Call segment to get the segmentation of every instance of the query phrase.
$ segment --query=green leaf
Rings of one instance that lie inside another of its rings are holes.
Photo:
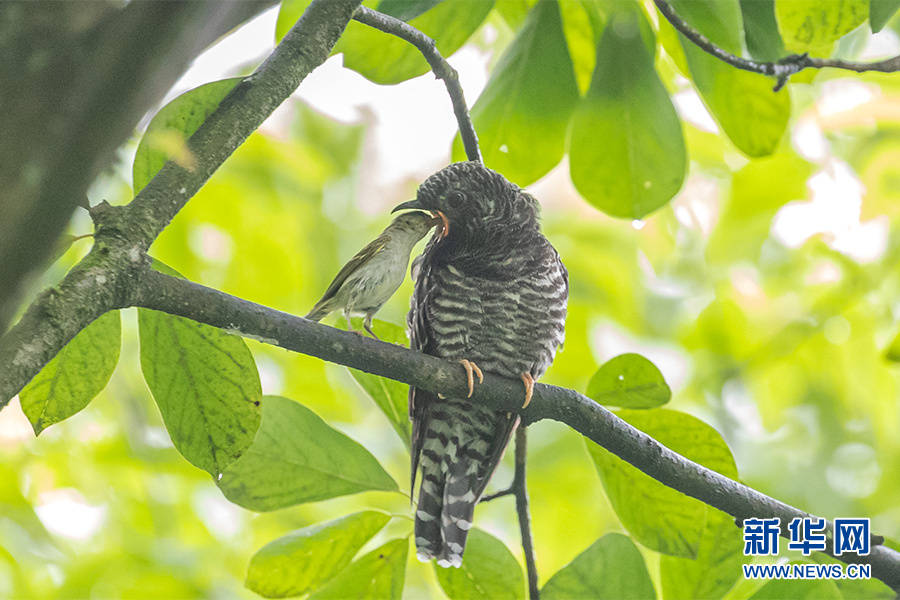
[[[343,66],[354,70],[373,82],[385,85],[398,83],[423,74],[429,71],[429,66],[420,52],[408,42],[355,21],[351,21],[335,47],[334,53],[344,53]],[[437,48],[446,59],[461,47],[485,20],[493,5],[493,0],[445,0],[408,21],[410,25],[435,40]],[[279,42],[301,16],[308,5],[310,0],[287,0],[282,3],[276,26],[276,37]],[[423,0],[414,6],[407,2],[390,1],[388,8],[397,13],[393,15],[402,18],[423,8],[428,2]]]
[[[877,33],[886,25],[900,7],[900,0],[870,0],[869,13],[869,18],[872,32]]]
[[[746,46],[751,56],[757,60],[772,62],[784,57],[787,53],[777,27],[774,9],[775,0],[740,0]]]
[[[516,37],[501,57],[485,88],[472,109],[472,119],[477,132],[485,164],[520,185],[529,185],[544,175],[563,158],[568,123],[579,97],[572,64],[562,26],[559,6],[555,0],[545,0],[534,5]],[[454,142],[453,160],[463,160],[465,155],[458,135]]]
[[[523,600],[525,580],[520,565],[502,541],[479,529],[472,529],[469,534],[464,552],[462,564],[459,568],[444,568],[434,565],[438,581],[445,594],[452,600],[491,600],[498,599]]]
[[[140,339],[141,367],[148,386],[159,408],[168,431],[177,450],[192,464],[217,476],[251,444],[260,422],[261,386],[253,357],[242,339],[217,328],[153,310],[138,309]]]
[[[409,543],[408,538],[393,540],[372,551],[353,563],[320,589],[309,596],[309,600],[343,600],[351,598],[359,600],[399,600],[402,596]]]
[[[579,92],[583,95],[589,88],[592,74],[594,70],[596,59],[596,44],[602,34],[605,17],[596,3],[579,1],[564,1],[559,4],[565,36]]]
[[[671,0],[670,3],[679,15],[717,46],[733,54],[741,54],[741,11],[737,0],[720,0],[708,1],[686,0]]]
[[[795,52],[815,51],[827,46],[866,21],[869,15],[869,0],[776,0],[775,12],[779,30],[788,50]]]
[[[692,558],[697,558],[704,526],[712,509],[706,505],[658,482],[591,441],[587,441],[587,446],[611,503],[622,523],[636,541],[651,549],[662,553]],[[647,410],[618,410],[617,415],[670,449],[728,477],[736,478],[737,472],[731,452],[718,432],[695,417],[673,410],[659,408]]]
[[[363,545],[388,523],[390,515],[375,511],[364,511],[298,530],[268,543],[253,556],[249,566],[245,585],[249,589],[265,597],[278,598],[303,595],[316,590],[346,567]]]
[[[599,539],[567,565],[553,575],[541,590],[541,597],[547,600],[578,600],[587,598],[606,599],[653,599],[657,596],[641,553],[629,537],[612,532]]]
[[[749,598],[752,600],[842,600],[843,597],[834,582],[826,579],[816,580],[803,580],[775,579],[769,581]]]
[[[786,129],[790,111],[790,99],[787,88],[773,93],[775,80],[766,76],[737,69],[708,54],[679,34],[691,76],[704,102],[724,132],[740,151],[751,157],[766,156],[775,151]],[[673,7],[705,36],[726,50],[735,54],[741,54],[741,14],[736,0],[721,0],[714,2],[696,2],[689,0],[672,0]]]
[[[592,377],[587,388],[587,395],[601,404],[629,408],[642,409],[659,407],[671,399],[671,391],[659,369],[649,360],[639,354],[627,353],[613,358],[600,367]]]
[[[741,575],[741,564],[746,561],[742,551],[742,539],[741,530],[735,526],[733,517],[710,507],[707,512],[707,517],[700,540],[696,559],[664,555],[660,558],[660,572],[663,595],[666,600],[693,600],[697,598],[720,598],[730,589]]]
[[[385,415],[393,428],[408,449],[410,448],[411,427],[408,415],[408,385],[393,380],[352,369],[348,369],[354,378],[372,399]],[[387,322],[376,320],[373,324],[373,328],[380,339],[386,342],[407,346],[408,342],[404,328]]]
[[[673,105],[654,68],[654,58],[645,45],[640,32],[648,25],[638,7],[625,4],[621,10],[611,15],[597,50],[597,61],[590,89],[578,109],[572,122],[570,148],[570,173],[575,186],[587,201],[609,215],[626,218],[641,218],[664,205],[679,191],[685,175],[687,160],[681,124]]]
[[[397,485],[376,460],[363,446],[330,426],[309,409],[294,401],[276,396],[268,396],[264,398],[262,422],[253,443],[240,458],[226,469],[218,485],[228,499],[246,508],[257,511],[268,511],[304,503],[370,490],[396,491]]]
[[[709,55],[682,37],[682,44],[693,80],[704,102],[724,132],[740,151],[751,157],[760,157],[772,154],[777,148],[787,126],[791,105],[788,87],[774,93],[775,80],[766,76],[737,69]]]
[[[168,160],[173,160],[187,168],[193,166],[195,160],[187,147],[186,142],[242,78],[231,78],[205,84],[181,94],[166,105],[154,116],[141,139],[135,154],[133,166],[133,188],[135,196],[152,179]]]
[[[118,311],[112,311],[102,315],[77,334],[22,390],[19,395],[22,409],[31,423],[36,435],[52,424],[59,422],[75,414],[87,406],[90,401],[105,388],[118,362],[121,343],[121,319]]]
[[[439,4],[442,0],[381,0],[377,7],[378,11],[389,15],[404,21],[408,21],[424,13]]]

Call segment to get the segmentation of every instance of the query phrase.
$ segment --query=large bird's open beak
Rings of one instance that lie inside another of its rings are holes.
[[[402,210],[424,209],[429,211],[436,219],[440,221],[442,229],[439,235],[441,239],[445,238],[449,232],[449,221],[443,212],[435,210],[430,210],[421,205],[420,201],[417,198],[403,203],[393,208],[391,212],[393,213]]]
[[[421,209],[425,208],[421,204],[418,199],[415,199],[402,203],[392,209],[391,214],[401,210]]]

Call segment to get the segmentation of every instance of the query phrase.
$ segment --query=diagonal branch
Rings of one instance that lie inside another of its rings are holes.
[[[433,39],[401,20],[360,5],[352,17],[360,22],[405,40],[415,46],[423,55],[437,78],[443,80],[450,97],[468,160],[482,162],[477,136],[470,118],[462,88],[459,83],[458,73],[440,54]]]
[[[91,214],[98,226],[93,249],[59,284],[41,294],[29,307],[18,323],[0,338],[0,409],[76,334],[107,310],[125,306],[127,289],[132,285],[135,271],[143,265],[144,252],[178,212],[237,147],[293,92],[308,73],[325,61],[361,0],[315,0],[274,51],[256,71],[237,85],[186,143],[197,163],[189,170],[169,161],[126,207],[112,207],[104,203],[93,208]],[[59,183],[60,190],[69,191],[64,182]]]
[[[465,378],[459,377],[459,364],[333,328],[237,298],[216,290],[148,269],[141,270],[130,302],[138,306],[159,310],[236,332],[241,335],[449,396],[468,393]],[[635,428],[592,400],[573,390],[538,383],[530,406],[521,413],[523,426],[547,418],[562,422],[662,483],[733,516],[739,525],[746,518],[780,518],[785,527],[792,519],[812,515],[770,497],[681,456]],[[474,390],[473,401],[501,410],[518,411],[521,405],[521,382],[486,373],[484,382]],[[900,591],[900,553],[881,544],[882,539],[874,535],[871,555],[861,557],[845,553],[836,557],[843,562],[871,564],[873,576]]]
[[[748,59],[734,55],[716,45],[680,17],[666,0],[653,0],[662,15],[682,34],[689,40],[704,51],[736,68],[774,77],[778,80],[774,89],[776,91],[782,88],[791,76],[807,68],[834,68],[859,72],[873,71],[886,72],[895,72],[900,70],[900,56],[869,63],[862,63],[837,59],[810,57],[806,54],[788,56],[776,62],[762,62]]]

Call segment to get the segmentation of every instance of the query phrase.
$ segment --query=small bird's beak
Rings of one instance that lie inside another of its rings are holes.
[[[418,199],[414,199],[403,203],[397,206],[392,209],[391,214],[401,210],[420,209],[424,208],[420,203]]]
[[[442,211],[431,210],[423,206],[418,198],[403,203],[393,208],[391,212],[392,213],[402,210],[422,209],[427,210],[435,217],[435,223],[440,222],[442,228],[438,238],[443,239],[449,234],[449,221]]]

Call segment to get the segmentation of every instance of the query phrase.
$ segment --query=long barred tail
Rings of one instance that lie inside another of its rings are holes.
[[[468,533],[472,525],[473,513],[495,464],[486,464],[493,458],[491,448],[496,432],[498,414],[481,407],[474,407],[468,403],[446,402],[431,412],[423,442],[420,461],[422,474],[418,504],[415,517],[415,537],[418,559],[425,561],[435,558],[442,567],[460,567]]]

